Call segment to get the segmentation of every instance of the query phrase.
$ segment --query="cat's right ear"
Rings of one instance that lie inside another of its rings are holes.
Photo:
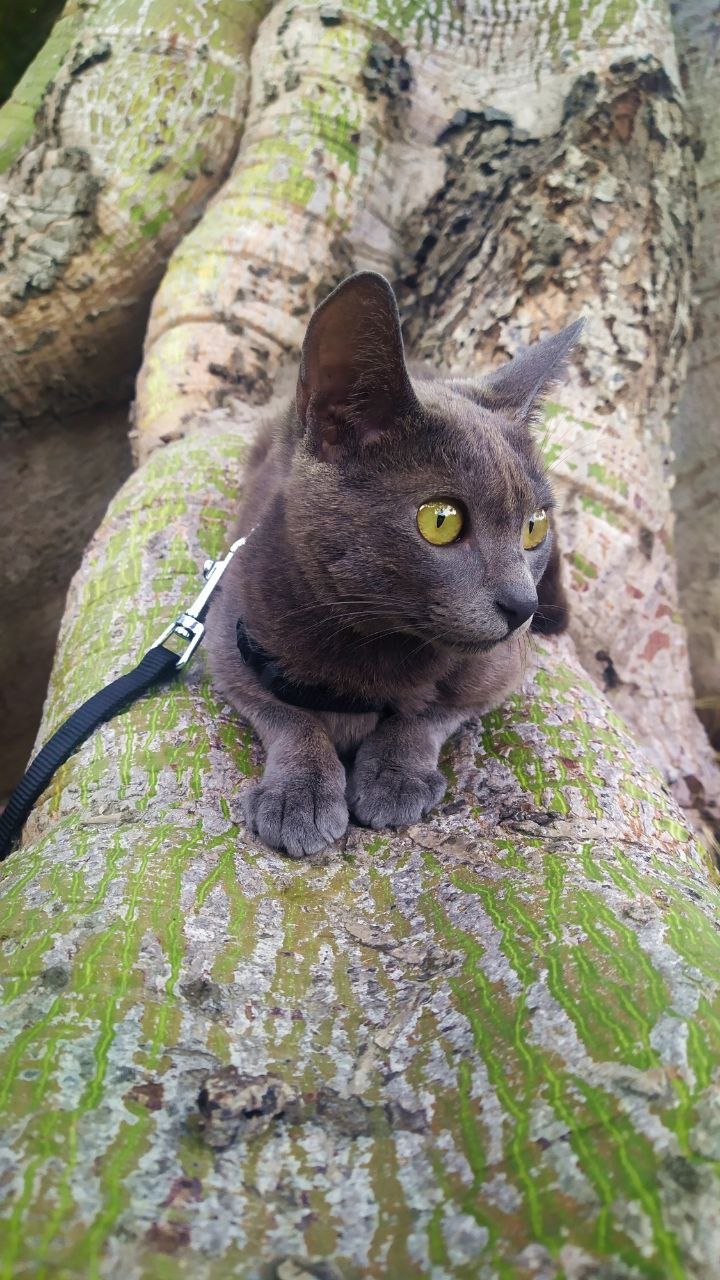
[[[312,315],[303,344],[296,396],[298,419],[319,453],[331,462],[349,450],[389,435],[417,403],[406,368],[398,310],[391,286],[381,274],[363,271],[345,280],[327,297]]]
[[[500,413],[514,426],[525,426],[531,421],[539,404],[551,385],[560,378],[567,358],[580,337],[584,326],[584,319],[578,319],[559,332],[534,343],[519,353],[511,360],[483,378],[452,382],[451,386],[486,409]]]

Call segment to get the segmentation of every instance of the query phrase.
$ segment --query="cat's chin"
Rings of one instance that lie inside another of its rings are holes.
[[[479,639],[471,642],[458,640],[446,640],[443,642],[445,647],[453,651],[463,653],[467,655],[476,655],[486,653],[490,651],[506,640],[511,633],[509,631],[506,635],[493,639],[481,640]]]

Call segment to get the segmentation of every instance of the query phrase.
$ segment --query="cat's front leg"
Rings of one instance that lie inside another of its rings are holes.
[[[297,858],[315,853],[342,836],[346,830],[349,816],[345,795],[345,771],[328,736],[311,716],[274,704],[258,709],[243,708],[243,712],[256,728],[267,751],[265,769],[261,780],[248,789],[244,798],[244,810],[248,828],[264,843]]]
[[[466,711],[433,707],[415,716],[393,715],[382,721],[359,748],[349,777],[347,795],[351,813],[362,824],[376,829],[409,825],[418,821],[440,802],[446,790],[446,781],[437,766],[439,753],[444,741],[471,714]]]

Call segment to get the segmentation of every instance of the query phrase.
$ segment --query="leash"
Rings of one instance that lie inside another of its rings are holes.
[[[31,763],[0,817],[0,862],[7,858],[33,806],[60,767],[100,724],[113,718],[154,686],[177,675],[188,663],[203,639],[205,629],[204,622],[212,596],[234,555],[247,541],[248,535],[234,542],[223,559],[206,561],[203,567],[204,587],[193,601],[162,633],[132,671],[118,678],[84,702],[55,732]],[[175,634],[187,646],[179,655],[165,644]]]

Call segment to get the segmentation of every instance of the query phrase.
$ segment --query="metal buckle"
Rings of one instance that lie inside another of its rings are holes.
[[[224,558],[216,561],[207,560],[202,568],[205,585],[193,601],[160,635],[152,647],[157,647],[175,633],[188,645],[183,653],[179,655],[176,668],[181,669],[187,664],[202,640],[205,632],[205,627],[202,620],[205,616],[212,596],[229,564],[237,550],[244,546],[250,534],[233,542]]]
[[[204,625],[187,613],[181,613],[174,622],[170,624],[154,643],[153,648],[163,644],[171,635],[176,634],[188,643],[183,653],[178,656],[176,668],[180,669],[186,665],[200,643],[205,631]]]

